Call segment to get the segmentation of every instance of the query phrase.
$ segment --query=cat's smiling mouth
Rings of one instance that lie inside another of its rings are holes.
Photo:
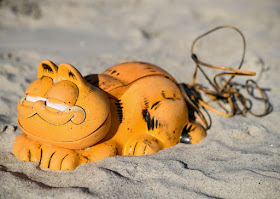
[[[75,106],[71,106],[61,103],[55,103],[51,102],[46,98],[41,97],[37,96],[32,96],[26,95],[19,101],[18,106],[18,111],[19,115],[26,119],[30,118],[36,115],[37,115],[43,120],[48,123],[52,125],[59,126],[63,125],[71,121],[75,124],[80,124],[85,120],[86,116],[85,110],[82,107],[74,105]]]

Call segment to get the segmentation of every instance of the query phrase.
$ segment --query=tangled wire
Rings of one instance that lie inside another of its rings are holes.
[[[203,124],[206,130],[210,128],[210,126],[204,115],[200,110],[201,108],[210,110],[218,114],[222,115],[226,117],[230,117],[236,114],[240,114],[245,116],[247,112],[255,116],[260,117],[267,115],[270,111],[270,105],[268,100],[262,89],[258,85],[254,80],[250,79],[245,82],[245,87],[249,95],[255,98],[262,100],[264,104],[264,112],[260,114],[253,113],[251,110],[252,107],[247,105],[247,100],[243,94],[241,94],[232,82],[233,78],[237,76],[254,76],[255,72],[244,70],[241,69],[244,61],[246,45],[245,38],[241,31],[235,27],[226,25],[227,26],[221,26],[214,28],[203,34],[197,37],[193,42],[191,48],[191,56],[196,65],[193,77],[193,81],[191,85],[181,84],[179,85],[181,90],[191,109],[193,110],[194,116],[196,118]],[[214,65],[206,63],[200,60],[196,54],[194,54],[194,47],[197,41],[203,37],[209,34],[223,28],[227,28],[232,29],[238,32],[242,38],[243,44],[243,49],[241,61],[238,68],[234,68]],[[211,86],[212,86],[213,90],[204,87],[196,82],[198,70],[202,73]],[[213,81],[208,77],[202,67],[203,66],[224,71],[214,76]],[[251,83],[253,84],[260,94],[260,98],[255,97],[249,85]],[[218,77],[224,77],[229,76],[230,78],[220,85],[217,81]],[[210,103],[216,103],[221,110],[219,110],[210,105]],[[208,101],[206,101],[202,98],[201,94],[209,97]],[[230,105],[226,108],[225,104]]]

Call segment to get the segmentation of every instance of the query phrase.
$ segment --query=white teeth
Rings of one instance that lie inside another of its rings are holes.
[[[67,105],[61,104],[52,103],[48,101],[46,101],[46,106],[56,109],[60,111],[64,111],[70,108],[72,107]]]
[[[31,102],[42,101],[47,101],[47,98],[39,97],[40,96],[36,97],[32,97],[27,95],[25,99],[26,100]]]

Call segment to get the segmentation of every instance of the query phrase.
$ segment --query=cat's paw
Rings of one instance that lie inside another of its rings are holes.
[[[147,135],[143,135],[136,138],[131,139],[126,145],[124,151],[124,155],[136,155],[134,156],[146,155],[151,154],[157,152],[162,149],[162,148],[161,144],[159,140],[151,136]]]
[[[16,156],[22,161],[27,161],[40,162],[41,156],[41,144],[28,138],[25,134],[21,134],[16,137],[16,138],[13,145],[13,151]]]
[[[40,166],[44,169],[48,169],[57,171],[60,170],[72,170],[74,169],[81,164],[87,162],[86,158],[82,156],[78,152],[68,149],[61,148],[59,147],[42,145],[42,157]]]
[[[40,162],[40,167],[44,169],[48,169],[57,171],[60,170],[72,170],[81,164],[87,162],[87,159],[78,152],[69,149],[65,149],[60,147],[50,146],[45,145],[35,141],[29,138],[24,134],[20,134],[15,140],[13,147],[13,151],[16,156],[22,161],[27,161]]]

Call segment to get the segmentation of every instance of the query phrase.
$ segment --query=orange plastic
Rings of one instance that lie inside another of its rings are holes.
[[[72,65],[64,63],[57,66],[46,59],[38,67],[38,78],[27,89],[24,97],[18,102],[18,123],[24,133],[16,138],[13,148],[14,153],[21,161],[29,161],[40,162],[41,168],[48,168],[52,170],[73,170],[79,165],[86,162],[94,162],[106,157],[120,155],[144,155],[154,153],[164,148],[173,146],[180,142],[180,136],[191,125],[188,130],[190,143],[196,143],[205,137],[206,133],[203,127],[189,121],[187,105],[175,79],[162,69],[152,64],[137,62],[125,63],[111,67],[103,73],[83,77]]]

